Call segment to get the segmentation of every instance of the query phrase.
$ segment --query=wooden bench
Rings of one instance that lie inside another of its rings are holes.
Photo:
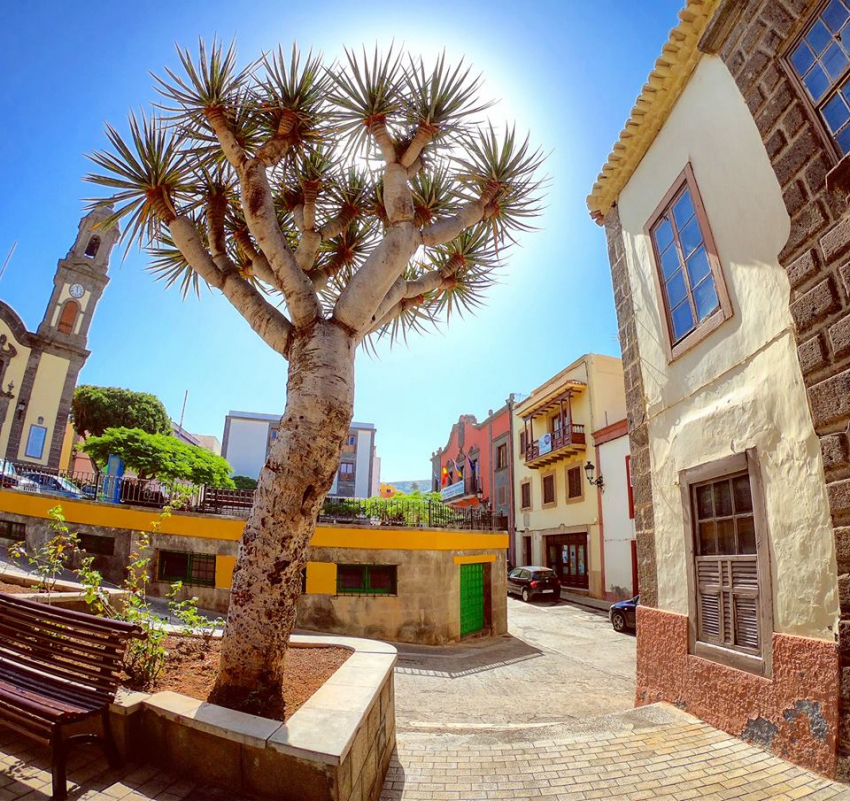
[[[65,758],[74,744],[96,743],[102,746],[111,766],[116,766],[120,760],[110,726],[109,707],[115,696],[128,638],[145,636],[140,626],[83,613],[66,610],[0,593],[0,724],[52,749],[53,800],[60,801],[67,797]],[[101,718],[102,734],[78,734],[63,737],[63,727],[97,715]]]

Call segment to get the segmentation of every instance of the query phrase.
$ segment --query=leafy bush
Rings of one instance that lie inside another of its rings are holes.
[[[152,477],[164,482],[184,480],[221,488],[235,488],[234,481],[230,478],[231,468],[225,459],[203,448],[185,443],[170,435],[150,434],[140,429],[120,428],[109,428],[100,436],[88,438],[81,449],[95,461],[99,468],[104,468],[110,455],[114,454],[120,457],[128,468],[138,473],[140,478]]]
[[[51,521],[49,527],[56,533],[49,541],[32,553],[27,552],[25,543],[16,543],[8,548],[8,554],[14,561],[25,561],[32,567],[40,582],[36,586],[38,592],[50,593],[54,590],[59,577],[67,565],[68,558],[79,549],[79,540],[76,534],[71,533],[65,521],[60,504],[47,511]]]

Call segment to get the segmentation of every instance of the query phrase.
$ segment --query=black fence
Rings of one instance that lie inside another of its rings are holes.
[[[163,482],[156,480],[61,471],[20,463],[4,462],[0,482],[4,487],[52,495],[60,504],[62,498],[112,503],[123,503],[154,508],[170,505],[178,509],[203,513],[247,517],[254,500],[254,490],[223,489],[181,482]],[[487,531],[507,529],[507,518],[479,507],[454,508],[439,501],[423,498],[376,498],[362,499],[327,497],[318,519],[319,523],[424,528],[448,528]]]

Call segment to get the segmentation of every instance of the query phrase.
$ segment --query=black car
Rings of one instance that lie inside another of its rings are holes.
[[[610,607],[609,614],[609,619],[615,631],[622,632],[628,629],[633,631],[636,627],[636,608],[639,604],[640,595],[633,598],[615,603]]]
[[[536,596],[547,597],[556,603],[560,598],[560,581],[552,568],[536,566],[521,566],[513,569],[509,572],[507,580],[507,592],[520,595],[526,603]]]

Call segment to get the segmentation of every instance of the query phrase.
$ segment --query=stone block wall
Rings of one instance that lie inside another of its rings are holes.
[[[790,310],[794,321],[800,364],[808,395],[810,409],[823,454],[826,488],[835,534],[841,609],[839,636],[842,680],[838,775],[850,779],[850,439],[850,217],[848,213],[849,182],[841,180],[849,165],[838,161],[822,124],[797,87],[784,60],[784,48],[821,5],[815,0],[724,0],[701,43],[702,50],[719,55],[730,70],[752,114],[781,188],[791,223],[790,236],[779,257],[791,284]]]
[[[629,432],[636,536],[638,556],[638,579],[642,605],[657,606],[657,579],[649,438],[642,371],[638,343],[635,316],[621,225],[617,207],[613,206],[604,219],[618,323],[618,332],[622,355]]]

